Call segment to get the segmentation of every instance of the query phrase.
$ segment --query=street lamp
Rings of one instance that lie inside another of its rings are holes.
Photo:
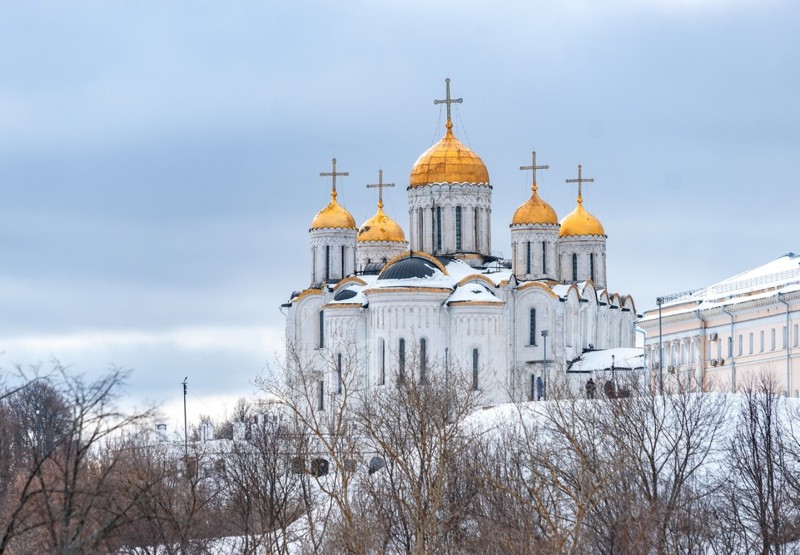
[[[549,330],[541,330],[541,336],[543,337],[544,345],[543,344],[544,350],[544,399],[547,400],[548,375],[547,358],[547,338],[549,334]]]

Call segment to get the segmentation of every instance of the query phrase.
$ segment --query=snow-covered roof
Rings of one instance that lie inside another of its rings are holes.
[[[641,348],[615,348],[595,351],[589,351],[582,354],[580,358],[571,365],[570,370],[578,372],[582,371],[585,372],[610,369],[613,363],[615,368],[624,369],[635,369],[644,367],[644,350]]]

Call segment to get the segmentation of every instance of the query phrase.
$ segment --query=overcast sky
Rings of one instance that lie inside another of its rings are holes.
[[[330,183],[319,177],[335,155],[348,177],[339,179],[340,200],[360,224],[375,212],[376,193],[364,185],[376,182],[378,169],[399,186],[385,192],[386,211],[408,230],[406,184],[415,159],[442,135],[444,116],[433,100],[444,96],[444,78],[451,77],[453,95],[465,99],[455,112],[457,136],[479,154],[489,169],[493,190],[493,250],[510,255],[508,225],[515,208],[529,197],[530,174],[519,170],[534,149],[551,170],[539,173],[540,192],[562,218],[574,208],[575,190],[563,180],[575,177],[578,161],[596,182],[585,187],[585,207],[601,220],[608,234],[608,289],[634,297],[639,313],[654,306],[656,296],[704,286],[798,249],[797,185],[800,174],[800,3],[790,0],[591,0],[502,2],[413,0],[313,2],[113,0],[46,2],[0,1],[0,353],[1,370],[55,359],[92,375],[113,364],[134,369],[128,390],[130,400],[181,403],[180,381],[189,376],[191,411],[220,414],[221,400],[253,392],[252,380],[281,353],[284,321],[278,306],[310,281],[307,226],[328,200]]]

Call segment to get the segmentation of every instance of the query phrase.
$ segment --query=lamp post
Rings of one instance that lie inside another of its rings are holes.
[[[549,334],[549,330],[541,330],[541,336],[543,337],[544,345],[543,344],[544,350],[544,394],[543,396],[546,401],[547,399],[548,378],[547,355],[547,338]]]
[[[658,379],[659,394],[663,394],[663,381],[662,377],[663,361],[662,332],[662,305],[664,301],[664,297],[657,297],[658,312],[659,332],[659,356]]]

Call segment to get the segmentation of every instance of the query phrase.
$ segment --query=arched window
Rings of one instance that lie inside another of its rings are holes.
[[[318,345],[320,349],[324,348],[324,311],[320,310],[319,313],[319,338]]]
[[[436,207],[436,250],[439,251],[442,249],[442,222],[441,213],[442,215],[441,207]]]
[[[479,376],[478,372],[479,358],[479,352],[476,347],[472,352],[472,390],[478,390],[479,386]]]
[[[530,274],[531,272],[531,242],[529,241],[527,242],[526,255],[526,274]]]
[[[595,279],[595,257],[594,253],[590,253],[590,278],[594,283]]]
[[[337,356],[337,394],[341,394],[343,389],[342,372],[342,355],[340,352]]]
[[[345,276],[345,247],[343,244],[341,247],[341,271],[340,278],[344,278]]]
[[[547,255],[546,242],[542,240],[542,271],[543,275],[547,275]]]
[[[420,383],[425,383],[426,379],[427,367],[427,342],[425,338],[420,339]]]
[[[330,276],[330,246],[326,244],[325,249],[325,281],[329,280]]]
[[[385,354],[385,342],[383,338],[379,338],[379,368],[378,385],[385,385],[385,361],[386,363]]]
[[[405,377],[405,341],[402,337],[399,341],[398,352],[398,378],[401,382]]]
[[[536,328],[537,330],[536,321],[536,309],[531,307],[529,315],[529,345],[534,346],[536,345]]]
[[[462,248],[462,209],[459,205],[455,209],[455,220],[456,244],[456,248],[459,252]]]
[[[573,283],[578,281],[578,271],[577,254],[573,252],[572,257],[572,279]]]

